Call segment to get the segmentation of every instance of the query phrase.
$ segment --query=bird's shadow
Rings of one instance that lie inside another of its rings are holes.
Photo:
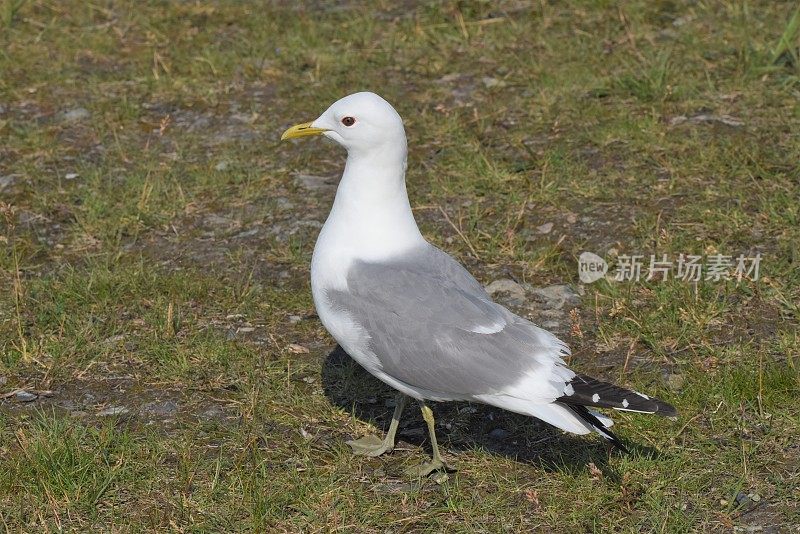
[[[534,418],[506,411],[486,405],[461,402],[433,403],[438,441],[444,450],[454,452],[478,449],[540,467],[548,471],[578,473],[586,471],[591,462],[610,480],[619,480],[619,476],[607,465],[611,454],[620,454],[599,438],[569,435]],[[372,422],[383,431],[387,430],[393,410],[395,393],[391,388],[372,376],[350,357],[339,345],[327,355],[322,367],[322,380],[324,393],[331,403],[353,414],[361,420]],[[411,402],[407,406],[399,425],[398,440],[419,446],[428,441],[426,427],[416,403]],[[657,459],[661,453],[654,448],[627,442],[627,446],[631,454]]]

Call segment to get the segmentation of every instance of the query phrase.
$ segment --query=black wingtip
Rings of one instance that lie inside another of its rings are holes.
[[[565,389],[565,394],[556,400],[569,404],[607,408],[624,411],[652,414],[668,417],[673,417],[677,416],[677,410],[671,405],[661,400],[636,391],[623,388],[607,382],[601,381],[586,375],[576,374]]]

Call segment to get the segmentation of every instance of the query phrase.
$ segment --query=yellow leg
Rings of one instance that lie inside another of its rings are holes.
[[[427,425],[433,453],[431,462],[424,463],[424,464],[407,469],[406,473],[410,476],[418,478],[426,476],[435,471],[442,470],[446,471],[448,467],[442,458],[439,451],[438,444],[435,432],[435,424],[433,412],[423,401],[420,401],[422,415]]]
[[[405,394],[398,393],[395,408],[390,426],[384,440],[372,435],[368,435],[356,440],[352,440],[347,442],[354,454],[375,457],[393,450],[395,443],[395,437],[398,427],[400,418],[404,409],[407,398]]]

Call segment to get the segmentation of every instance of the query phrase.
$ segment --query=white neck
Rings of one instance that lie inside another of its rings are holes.
[[[396,256],[413,247],[425,243],[415,222],[408,198],[405,184],[406,150],[404,146],[383,146],[368,152],[350,151],[332,209],[318,240],[315,255],[323,249],[335,254],[346,263],[357,259],[374,261]]]

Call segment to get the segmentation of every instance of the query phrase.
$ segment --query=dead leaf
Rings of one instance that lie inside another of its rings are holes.
[[[524,493],[525,499],[536,508],[539,508],[540,504],[538,495],[538,491],[534,489],[527,489]]]
[[[591,480],[600,480],[603,478],[603,474],[601,470],[592,462],[587,465],[590,475]]]
[[[289,352],[293,353],[294,354],[307,354],[310,352],[308,348],[298,344],[290,344],[288,347]]]

